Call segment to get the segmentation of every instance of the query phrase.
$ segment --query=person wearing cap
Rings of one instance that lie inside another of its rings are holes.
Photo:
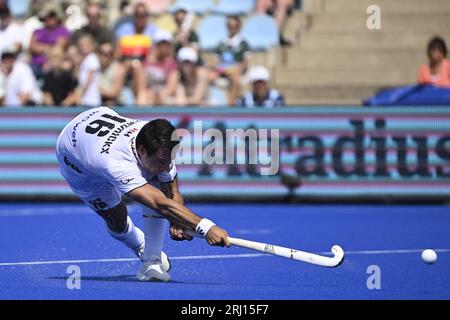
[[[151,55],[145,64],[145,69],[147,80],[147,105],[164,105],[169,103],[170,98],[174,96],[177,83],[177,63],[173,55],[173,38],[170,32],[161,29],[155,34],[154,41],[155,47]]]
[[[36,77],[40,78],[44,75],[45,71],[44,67],[48,59],[48,54],[53,46],[57,46],[64,50],[66,49],[70,38],[70,33],[68,29],[66,29],[62,23],[64,18],[64,14],[59,3],[53,2],[47,2],[39,12],[38,15],[40,20],[44,23],[44,27],[35,31],[32,36],[30,44],[30,50],[32,55],[31,66]]]
[[[250,69],[248,75],[249,80],[251,84],[252,90],[251,92],[247,92],[241,97],[236,101],[236,106],[240,107],[255,108],[255,107],[270,108],[284,106],[285,104],[283,96],[276,90],[271,88],[269,83],[270,79],[270,75],[268,70],[262,66],[255,66]]]
[[[1,71],[4,76],[5,87],[4,104],[11,107],[16,107],[40,104],[42,101],[42,93],[39,89],[37,83],[30,66],[16,59],[18,53],[8,50],[4,50],[1,55]]]
[[[197,51],[193,48],[189,47],[185,47],[180,49],[177,55],[177,59],[179,64],[178,71],[178,82],[176,96],[176,104],[181,106],[186,105],[208,105],[208,76],[204,67],[198,65],[198,59],[199,59]]]
[[[13,19],[6,1],[2,1],[0,4],[0,54],[6,49],[12,49],[16,52],[21,52],[22,47],[23,28],[17,23]]]

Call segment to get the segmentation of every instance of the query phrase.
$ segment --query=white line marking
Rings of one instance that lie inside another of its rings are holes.
[[[0,267],[5,266],[21,266],[42,265],[65,264],[95,263],[120,262],[131,262],[140,261],[136,258],[117,258],[113,259],[100,259],[78,260],[67,260],[45,261],[17,262],[12,262],[0,263]],[[233,254],[229,255],[208,255],[186,256],[171,257],[170,260],[194,260],[217,259],[242,258],[248,258],[269,257],[272,255],[264,254]],[[361,251],[345,251],[345,255],[370,255],[393,254],[399,254],[420,253],[425,249],[408,249],[404,250],[383,250]],[[435,249],[433,250],[439,253],[446,253],[450,252],[450,249]],[[330,252],[319,252],[319,254],[330,255]]]
[[[49,261],[41,261],[23,262],[1,263],[0,262],[0,266],[13,266],[36,265],[41,265],[64,264],[91,263],[114,262],[129,262],[140,261],[136,258],[116,258],[114,259],[101,259],[79,260],[71,260]],[[213,259],[241,258],[251,258],[256,257],[267,256],[264,254],[235,254],[233,255],[214,255],[192,256],[188,256],[170,257],[171,260],[192,260]]]
[[[401,254],[416,253],[420,253],[426,249],[408,249],[406,250],[382,250],[362,251],[346,251],[344,250],[346,255],[369,255],[388,254]],[[435,252],[442,253],[450,252],[450,249],[433,249]]]

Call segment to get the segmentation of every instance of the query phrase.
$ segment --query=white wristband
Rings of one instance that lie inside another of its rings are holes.
[[[215,226],[215,223],[205,218],[203,218],[198,224],[196,227],[195,231],[200,235],[203,237],[205,237],[210,229],[214,226]]]

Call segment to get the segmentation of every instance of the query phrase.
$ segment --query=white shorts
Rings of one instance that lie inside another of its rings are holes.
[[[104,178],[96,175],[88,170],[68,153],[58,152],[57,156],[60,172],[67,182],[74,193],[88,206],[95,211],[111,209],[117,206],[121,202],[122,194],[117,188],[113,186]]]
[[[112,185],[103,177],[101,177],[88,170],[80,163],[68,153],[58,149],[57,158],[61,175],[65,178],[71,189],[81,200],[93,210],[95,211],[111,209],[117,206],[122,201],[122,192]],[[149,208],[143,207],[145,214],[156,214],[153,210]],[[160,190],[160,183],[156,181],[149,183]]]

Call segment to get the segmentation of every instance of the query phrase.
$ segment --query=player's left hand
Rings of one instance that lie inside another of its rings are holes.
[[[192,236],[186,233],[184,228],[179,225],[175,224],[171,224],[170,227],[170,236],[172,240],[177,241],[182,241],[186,240],[190,241],[194,238]]]

